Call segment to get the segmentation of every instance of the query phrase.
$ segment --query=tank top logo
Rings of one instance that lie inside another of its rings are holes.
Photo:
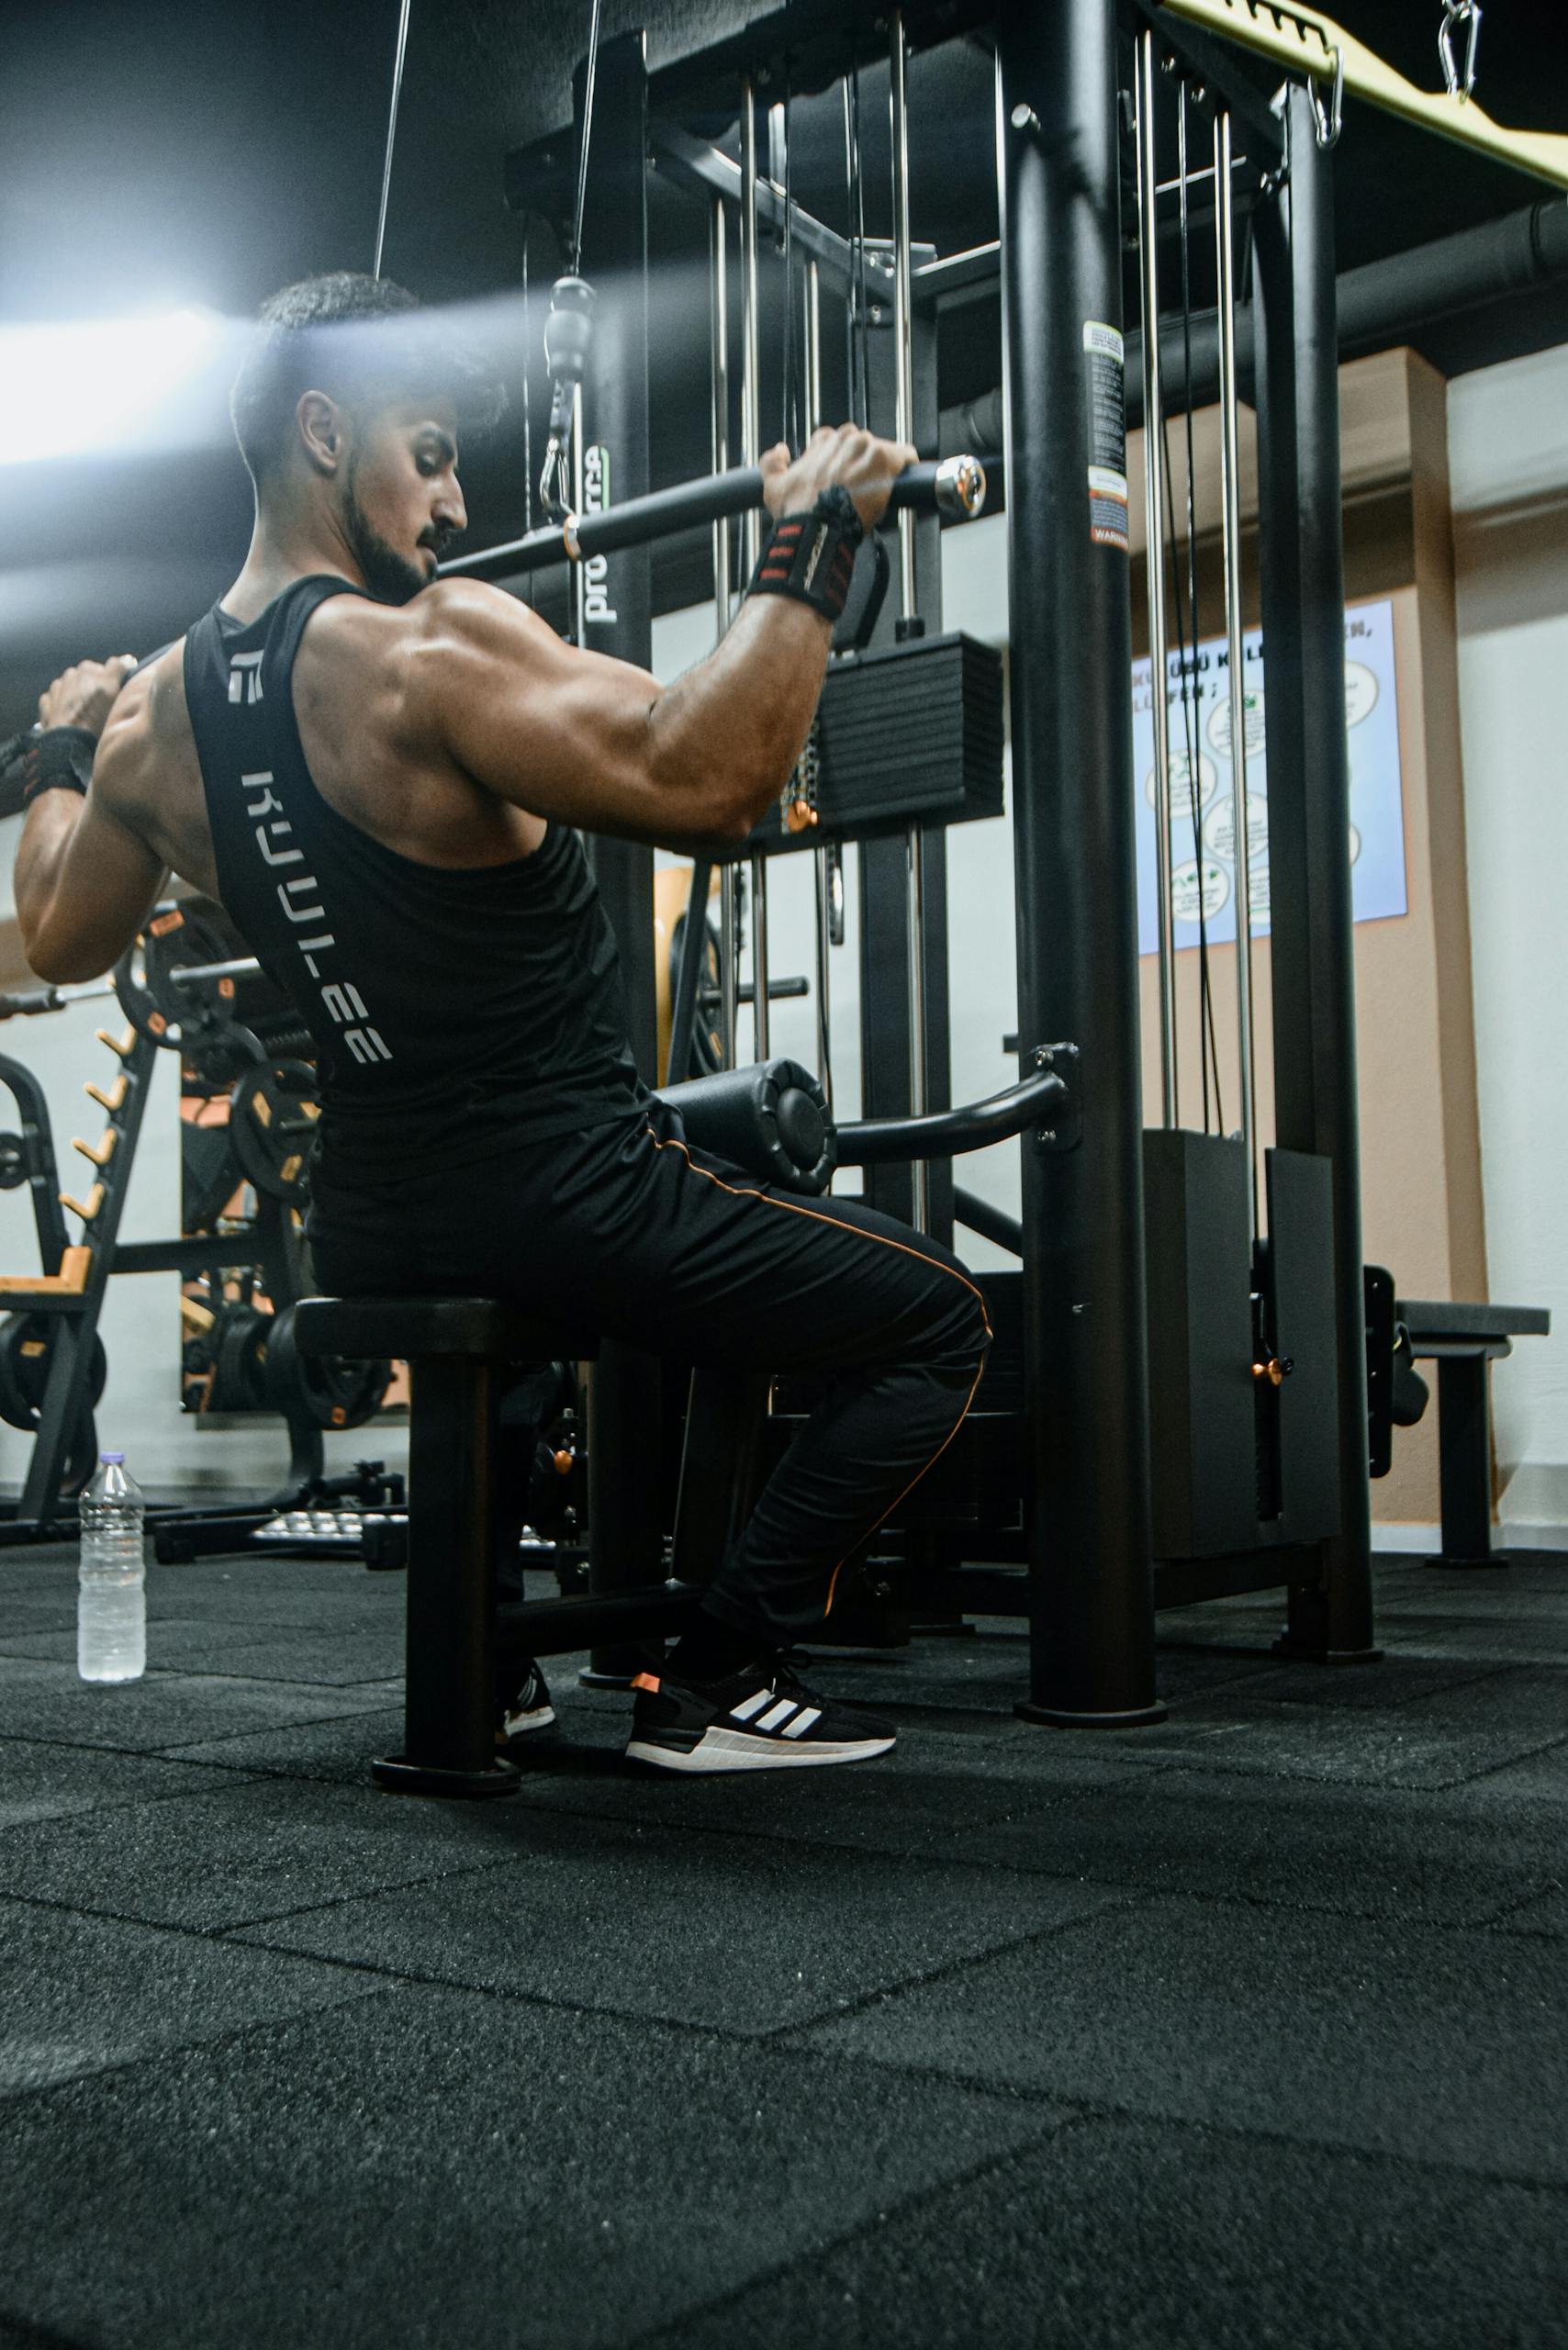
[[[290,926],[311,934],[293,939],[322,1003],[353,1060],[363,1065],[393,1059],[393,1053],[371,1020],[362,993],[350,980],[325,978],[320,960],[337,946],[334,934],[325,926],[327,918],[320,884],[315,875],[308,871],[278,878],[274,885],[278,903]],[[241,773],[246,811],[260,856],[265,867],[276,870],[305,864],[304,851],[290,844],[293,829],[273,788],[275,778],[271,769]],[[230,699],[241,699],[235,691],[237,662],[230,668]],[[261,699],[259,676],[252,677],[258,690],[251,699]]]

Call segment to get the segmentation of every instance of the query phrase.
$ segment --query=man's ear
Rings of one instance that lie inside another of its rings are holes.
[[[308,461],[315,471],[329,477],[336,475],[342,465],[345,439],[342,411],[328,394],[311,389],[301,395],[296,409],[297,424]]]

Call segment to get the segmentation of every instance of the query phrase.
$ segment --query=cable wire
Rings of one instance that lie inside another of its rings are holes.
[[[571,251],[571,273],[580,274],[582,243],[589,146],[592,123],[602,0],[592,0],[588,43],[587,56],[581,137]]]
[[[396,137],[398,127],[412,0],[401,0],[375,249],[373,277],[381,278]]]

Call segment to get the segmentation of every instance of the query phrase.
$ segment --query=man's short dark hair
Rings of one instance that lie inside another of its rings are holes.
[[[438,314],[424,310],[412,294],[392,281],[339,271],[286,286],[263,304],[254,337],[231,390],[230,413],[241,452],[258,488],[286,453],[298,400],[306,390],[321,390],[349,408],[383,406],[403,398],[438,397],[454,404],[463,429],[481,431],[495,421],[505,403],[501,386],[472,348],[443,331]]]

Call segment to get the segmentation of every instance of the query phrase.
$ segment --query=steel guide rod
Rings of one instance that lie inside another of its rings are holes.
[[[1221,192],[1216,208],[1217,307],[1219,336],[1224,583],[1228,670],[1237,939],[1236,966],[1241,1136],[1247,1165],[1253,1236],[1260,1229],[1256,1137],[1255,1065],[1250,876],[1247,800],[1246,688],[1243,637],[1238,386],[1235,322],[1235,276],[1231,192],[1231,118],[1223,107],[1215,113],[1214,129],[1215,182]],[[1146,350],[1158,339],[1146,334]]]
[[[727,465],[730,397],[727,258],[727,226],[722,200],[715,199],[711,218],[711,450],[716,476],[722,477]],[[738,956],[738,895],[734,867],[727,862],[722,870],[720,907],[720,1052],[723,1067],[734,1067],[736,1055]],[[721,641],[729,624],[733,607],[729,516],[715,517],[712,526],[716,642]],[[706,909],[689,900],[688,923],[706,920]]]
[[[741,395],[742,455],[747,467],[757,467],[760,456],[759,282],[757,221],[758,172],[755,88],[749,78],[743,83],[740,115],[742,156],[740,219],[743,370]],[[754,1053],[758,1061],[767,1058],[770,1045],[767,982],[767,858],[758,853],[750,861],[752,908]],[[742,527],[746,579],[752,576],[762,548],[761,511],[756,504],[747,509]]]
[[[824,843],[818,845],[813,860],[815,890],[816,1005],[818,1077],[831,1115],[833,1102],[831,1037],[831,1006],[832,881],[830,851]],[[822,373],[820,265],[814,257],[807,260],[804,272],[804,375],[803,431],[808,443],[822,422]]]
[[[1142,264],[1143,307],[1144,476],[1146,527],[1146,567],[1154,755],[1162,1123],[1168,1129],[1178,1123],[1179,1109],[1170,827],[1170,742],[1164,520],[1164,448],[1159,319],[1159,316],[1156,149],[1156,64],[1154,35],[1145,30],[1137,43],[1137,95],[1138,240]],[[1189,790],[1196,789],[1196,778],[1189,778]]]
[[[902,10],[893,11],[890,28],[890,106],[893,185],[893,248],[895,434],[902,442],[912,441],[913,408],[907,78],[907,35]],[[918,823],[911,823],[906,834],[907,868],[906,957],[907,961],[909,1096],[912,1115],[919,1118],[926,1110],[925,881],[923,832]],[[907,624],[916,618],[914,514],[904,509],[898,515],[901,616]],[[924,1160],[912,1163],[912,1222],[923,1233],[929,1228],[929,1181]]]

